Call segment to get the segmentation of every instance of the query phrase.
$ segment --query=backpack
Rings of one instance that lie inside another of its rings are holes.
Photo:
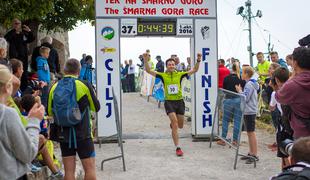
[[[82,119],[82,115],[79,108],[76,97],[76,86],[75,82],[76,78],[64,78],[58,82],[57,86],[54,91],[53,98],[52,109],[54,116],[54,120],[56,125],[64,127],[72,127],[80,123]]]
[[[276,177],[272,178],[272,180],[310,180],[310,168],[300,165],[295,165],[292,167],[300,167],[302,168],[303,166],[303,170],[299,171],[297,171],[287,170],[281,173]]]

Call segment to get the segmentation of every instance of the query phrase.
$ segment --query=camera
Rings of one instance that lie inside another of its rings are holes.
[[[42,90],[41,83],[39,81],[35,80],[30,80],[28,83],[28,88],[30,88],[34,91],[38,90]]]
[[[294,141],[290,139],[285,139],[284,141],[280,142],[279,147],[280,151],[284,154],[288,156],[292,155],[291,154],[292,149]]]
[[[310,34],[306,36],[299,40],[299,42],[298,42],[300,46],[306,46],[310,47]]]
[[[270,83],[275,86],[276,85],[277,85],[275,78],[276,77],[271,77],[270,79]]]

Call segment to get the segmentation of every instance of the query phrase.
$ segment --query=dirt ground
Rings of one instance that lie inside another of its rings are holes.
[[[97,175],[98,179],[111,180],[156,180],[160,179],[165,180],[189,180],[193,179],[198,180],[202,179],[215,180],[261,180],[266,179],[280,171],[280,159],[277,158],[275,152],[271,152],[265,145],[274,141],[274,136],[263,130],[258,130],[257,133],[259,148],[259,161],[256,168],[251,165],[244,164],[244,161],[238,160],[237,169],[233,169],[234,156],[235,151],[227,146],[220,146],[213,143],[212,148],[209,148],[209,142],[194,142],[191,133],[190,122],[186,122],[184,129],[180,131],[180,144],[184,152],[184,157],[176,157],[173,143],[169,126],[169,120],[164,111],[163,106],[159,109],[156,102],[152,99],[148,103],[145,97],[140,97],[137,93],[123,94],[123,128],[125,159],[127,171],[123,172],[121,159],[118,159],[104,163],[104,171],[100,170],[101,160],[117,155],[121,152],[116,144],[103,144],[101,148],[96,144],[96,157]],[[241,152],[246,154],[248,146],[247,141],[246,134],[242,134]]]

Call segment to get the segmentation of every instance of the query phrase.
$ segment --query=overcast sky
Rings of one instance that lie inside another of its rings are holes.
[[[269,34],[271,37],[271,43],[274,47],[274,50],[278,51],[280,56],[284,58],[288,54],[292,52],[294,48],[298,46],[298,40],[310,33],[310,18],[309,14],[310,0],[298,0],[294,1],[288,0],[252,0],[252,8],[254,15],[259,8],[263,14],[262,18],[255,18],[252,23],[253,33],[253,53],[260,51],[267,52],[267,44],[269,40]],[[236,9],[240,6],[244,6],[245,0],[218,0],[218,38],[219,58],[224,58],[235,57],[241,60],[242,63],[249,63],[249,57],[247,49],[248,43],[248,38],[247,23],[240,15],[236,15]],[[185,38],[137,38],[121,38],[121,60],[132,59],[138,63],[137,57],[148,48],[151,50],[151,54],[154,59],[156,55],[161,55],[165,59],[172,54],[178,54],[181,60],[185,62],[190,53],[189,44],[189,39]],[[94,28],[88,24],[81,24],[73,31],[69,32],[69,37],[70,53],[71,57],[80,59],[82,53],[90,54],[95,58],[95,32]],[[254,57],[254,64],[256,64],[256,58]]]

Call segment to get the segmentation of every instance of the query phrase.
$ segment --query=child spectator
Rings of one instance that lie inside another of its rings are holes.
[[[270,84],[274,90],[271,100],[270,105],[271,108],[277,109],[279,114],[277,117],[276,135],[277,145],[278,143],[277,150],[278,148],[277,157],[283,158],[282,159],[282,169],[288,166],[289,165],[288,156],[282,153],[279,148],[279,144],[286,139],[293,139],[292,135],[292,131],[290,127],[289,126],[289,121],[284,119],[284,117],[286,113],[281,108],[285,106],[277,102],[275,98],[275,91],[279,90],[279,86],[280,88],[289,78],[289,70],[283,67],[279,67],[274,71],[272,79]],[[288,117],[286,117],[286,118],[290,118]]]
[[[23,70],[23,65],[21,61],[17,59],[13,59],[15,58],[11,59],[10,58],[11,69],[12,67],[12,72],[16,77],[20,79],[24,71]]]
[[[293,77],[295,74],[293,66],[293,58],[292,54],[290,54],[286,56],[286,60],[288,67],[289,73],[290,71],[290,77]]]
[[[11,59],[10,62],[12,70],[13,75],[19,79],[21,79],[22,75],[24,71],[23,69],[23,65],[21,61],[17,59]],[[22,95],[22,93],[20,89],[19,89],[15,95],[14,97],[21,97]]]
[[[250,164],[254,162],[254,161],[258,161],[259,159],[257,155],[257,141],[255,131],[255,122],[258,105],[258,97],[257,92],[259,89],[259,85],[255,79],[251,79],[254,73],[254,69],[249,66],[247,66],[243,68],[242,79],[246,81],[246,84],[243,92],[241,85],[236,85],[235,87],[237,92],[242,94],[245,95],[246,99],[246,103],[244,111],[244,122],[245,128],[247,132],[249,144],[249,151],[248,156],[245,156],[240,159],[245,160],[246,160],[246,164]]]
[[[22,97],[20,102],[20,106],[22,109],[23,110],[22,113],[25,117],[26,115],[27,117],[29,109],[31,109],[33,105],[37,102],[39,104],[41,104],[40,100],[41,101],[39,96],[35,97],[33,95],[27,94]],[[48,125],[48,121],[44,118],[43,119],[40,123],[40,130],[41,128],[40,134],[44,135],[47,139],[48,135],[47,137],[48,128],[47,130]]]
[[[276,106],[277,103],[274,97],[275,93],[273,85],[274,87],[275,83],[275,79],[273,78],[273,74],[276,69],[280,67],[281,66],[277,63],[271,63],[268,70],[269,76],[265,81],[266,88],[263,93],[263,98],[267,99],[267,101],[269,105],[269,109],[271,113],[272,122],[275,129],[277,129],[278,125],[278,121],[281,114],[282,109],[281,109],[280,105]],[[269,149],[273,150],[271,151],[276,151],[277,147],[277,143],[275,142],[271,144],[269,144],[267,145]],[[272,81],[270,80],[273,79]]]
[[[37,67],[38,71],[37,72],[39,81],[41,81],[45,83],[45,85],[42,89],[42,96],[41,94],[42,103],[46,109],[47,107],[47,103],[48,91],[50,80],[50,71],[47,59],[48,59],[49,55],[50,49],[47,47],[42,46],[39,51],[41,56],[38,56],[36,59],[37,63]]]
[[[39,154],[41,154],[43,158],[43,164],[46,164],[52,172],[51,178],[52,177],[62,178],[63,176],[62,172],[60,171],[54,163],[53,160],[53,154],[49,154],[47,147],[44,145],[48,142],[46,142],[46,138],[48,137],[48,123],[46,119],[43,119],[40,123],[41,132],[40,133],[40,141],[43,142],[39,149]],[[28,115],[29,111],[33,106],[36,103],[40,104],[40,98],[38,97],[35,98],[33,95],[29,94],[22,96],[22,98],[20,104],[23,111],[23,115],[26,116]]]

